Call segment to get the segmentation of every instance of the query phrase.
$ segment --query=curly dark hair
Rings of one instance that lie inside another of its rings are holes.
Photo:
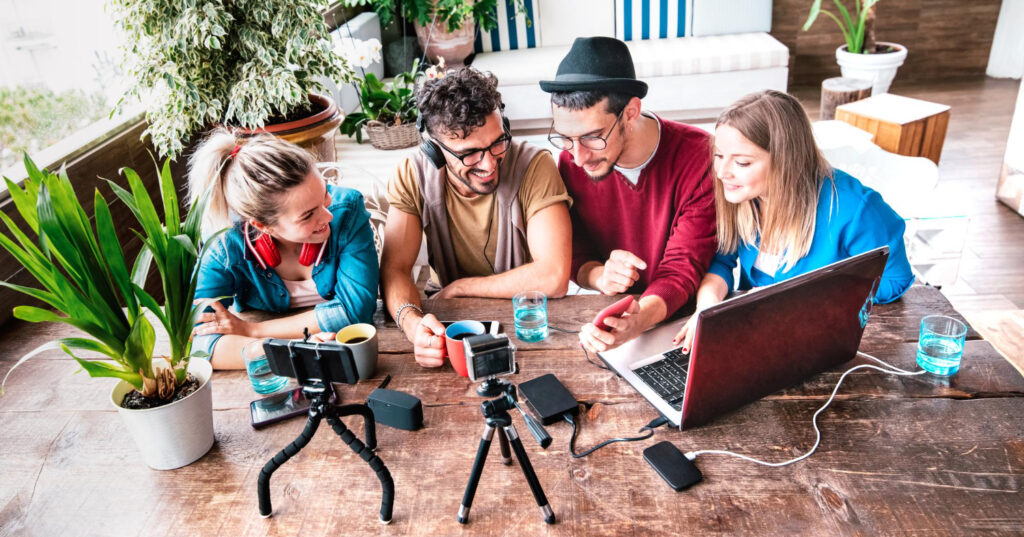
[[[469,136],[472,131],[484,125],[488,116],[503,106],[500,94],[497,90],[498,81],[494,74],[482,72],[470,67],[465,67],[455,71],[449,71],[443,78],[431,80],[423,84],[417,95],[417,105],[424,125],[429,134],[434,135],[440,133],[449,136],[453,135],[462,138]]]

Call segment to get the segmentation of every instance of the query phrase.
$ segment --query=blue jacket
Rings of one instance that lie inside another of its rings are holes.
[[[865,186],[851,176],[837,169],[832,182],[825,179],[819,197],[813,240],[807,255],[802,258],[788,271],[779,270],[773,277],[753,267],[759,253],[758,244],[741,244],[736,252],[729,254],[717,253],[708,271],[724,278],[730,290],[734,288],[733,270],[738,261],[740,265],[739,289],[744,290],[776,283],[884,245],[889,245],[889,257],[875,297],[877,303],[886,303],[897,299],[912,285],[914,278],[904,244],[905,222],[889,206],[877,192]]]
[[[368,213],[365,209],[363,196],[356,190],[328,185],[332,201],[329,209],[333,216],[328,244],[320,263],[314,267],[312,274],[318,292],[326,301],[315,306],[315,315],[321,331],[336,331],[350,324],[372,321],[378,291],[379,267]],[[196,299],[229,296],[221,302],[239,311],[254,309],[275,312],[289,311],[290,295],[274,269],[263,269],[244,244],[240,223],[222,236],[205,255],[200,266]],[[220,333],[194,337],[192,350],[211,353]]]

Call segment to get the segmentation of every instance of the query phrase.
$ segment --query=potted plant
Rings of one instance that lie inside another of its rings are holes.
[[[213,444],[212,405],[210,384],[211,366],[207,360],[190,360],[191,330],[205,303],[193,305],[198,263],[205,249],[199,246],[201,216],[206,201],[194,205],[182,223],[177,197],[168,161],[159,174],[164,217],[162,221],[142,181],[134,171],[125,169],[130,191],[111,183],[117,196],[130,208],[142,227],[143,249],[129,268],[117,235],[109,206],[97,188],[94,194],[94,218],[90,219],[77,198],[67,174],[39,170],[26,155],[25,166],[29,174],[22,187],[5,178],[12,200],[35,239],[4,214],[0,214],[9,234],[0,232],[0,244],[40,283],[41,289],[0,283],[46,304],[56,311],[25,305],[14,308],[14,317],[29,322],[62,322],[78,329],[90,337],[66,337],[46,344],[18,360],[15,367],[42,351],[58,347],[74,358],[90,376],[120,378],[111,398],[133,436],[146,463],[156,469],[169,469],[189,464],[206,453]],[[163,305],[143,289],[152,262],[156,263],[165,296]],[[171,350],[168,356],[154,356],[156,333],[147,312],[166,330]],[[104,356],[103,360],[81,357],[81,352]]]
[[[421,137],[416,125],[418,114],[415,99],[415,82],[420,62],[415,59],[411,71],[400,73],[389,83],[382,82],[373,73],[364,71],[362,78],[356,77],[353,81],[359,96],[360,110],[347,114],[340,126],[340,132],[348,136],[354,136],[362,144],[362,132],[364,128],[371,143],[375,148],[386,150],[415,146],[421,142]],[[364,69],[372,63],[380,60],[380,45],[374,38],[368,41],[346,40],[337,50],[352,65]]]
[[[386,27],[399,16],[414,25],[418,40],[428,59],[443,58],[448,65],[460,66],[471,53],[472,55],[477,26],[484,30],[491,30],[498,26],[497,13],[497,0],[411,0],[396,2],[392,0],[344,0],[347,6],[359,6],[370,5],[378,15],[382,27]],[[515,0],[516,12],[524,12],[525,8],[522,0]]]
[[[218,123],[241,128],[240,133],[271,132],[307,148],[325,160],[334,160],[334,137],[342,116],[331,99],[320,95],[322,77],[345,83],[350,73],[340,58],[333,53],[328,31],[321,14],[327,0],[249,0],[245,2],[194,3],[171,0],[113,0],[116,17],[127,38],[124,46],[127,78],[133,83],[124,96],[141,96],[149,126],[145,132],[163,156],[176,156],[193,136]]]
[[[814,0],[808,18],[803,27],[804,32],[809,30],[821,12],[837,22],[847,43],[837,48],[836,57],[843,77],[869,80],[873,82],[873,95],[887,93],[898,69],[903,63],[907,55],[907,48],[901,44],[886,42],[877,42],[874,35],[875,7],[879,0],[854,0],[854,9],[852,14],[840,0],[833,1],[842,18],[837,17],[834,13],[822,8],[822,0]]]

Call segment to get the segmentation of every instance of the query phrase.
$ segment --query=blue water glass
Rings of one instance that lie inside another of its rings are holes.
[[[956,374],[960,368],[967,329],[964,323],[956,319],[941,315],[931,315],[923,318],[921,322],[917,356],[917,364],[927,372],[940,376],[950,376]]]
[[[257,340],[248,343],[243,347],[242,356],[249,379],[255,392],[259,394],[270,394],[278,391],[285,387],[289,378],[276,375],[272,373],[268,359],[263,348],[263,340]]]
[[[544,340],[548,335],[546,295],[539,291],[526,291],[516,294],[513,298],[513,303],[516,337],[523,342],[536,342]]]

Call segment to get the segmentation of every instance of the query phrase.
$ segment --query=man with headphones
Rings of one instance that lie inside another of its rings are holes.
[[[550,152],[512,139],[495,76],[468,67],[425,82],[418,92],[419,126],[426,139],[418,153],[400,163],[388,186],[389,207],[381,263],[381,279],[386,307],[414,346],[417,363],[428,368],[443,365],[444,327],[434,315],[423,312],[411,272],[424,235],[432,277],[426,293],[439,298],[470,297],[510,298],[522,290],[540,290],[550,297],[564,296],[569,282],[572,232],[569,211],[570,200]]]

